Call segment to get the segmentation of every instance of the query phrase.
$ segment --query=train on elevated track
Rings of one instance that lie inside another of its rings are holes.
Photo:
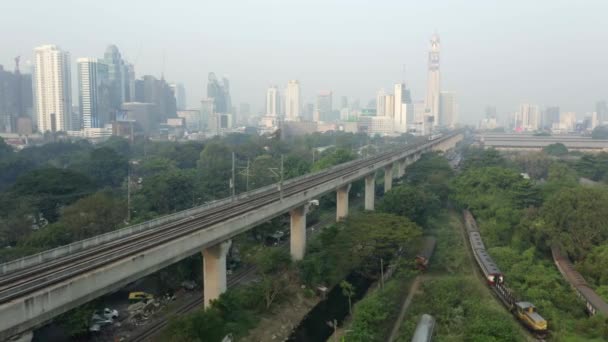
[[[473,255],[487,283],[496,295],[512,314],[527,328],[533,332],[536,337],[543,338],[547,335],[547,321],[537,312],[535,307],[532,303],[518,300],[506,285],[504,275],[488,253],[482,239],[474,217],[468,210],[464,210],[464,219],[467,236]]]

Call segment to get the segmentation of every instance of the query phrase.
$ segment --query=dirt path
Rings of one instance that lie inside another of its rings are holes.
[[[410,286],[408,294],[402,305],[400,313],[394,325],[390,335],[387,341],[391,342],[395,340],[398,334],[401,324],[410,305],[414,296],[418,291],[419,286],[422,280],[422,276],[417,276],[414,280],[411,286]]]

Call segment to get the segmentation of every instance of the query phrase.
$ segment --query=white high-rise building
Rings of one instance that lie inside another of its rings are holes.
[[[384,116],[386,113],[385,95],[386,96],[384,89],[380,89],[377,94],[376,109],[376,116]]]
[[[80,123],[77,117],[72,117],[71,81],[70,62],[70,56],[68,52],[63,51],[58,47],[54,45],[46,45],[35,48],[35,55],[34,88],[38,130],[42,132],[50,131],[53,132],[59,131],[80,130]]]
[[[285,119],[291,121],[295,121],[300,119],[300,86],[298,80],[289,80],[288,83],[285,94]]]
[[[515,120],[514,124],[515,130],[519,132],[524,131],[534,131],[540,129],[540,111],[539,106],[535,105],[525,104],[521,104],[519,111],[515,113]]]
[[[385,102],[384,100],[385,106],[385,112],[384,116],[390,117],[392,119],[394,118],[395,106],[395,99],[394,95],[390,94],[389,95],[385,95]]]
[[[439,124],[440,79],[440,40],[438,35],[434,34],[431,39],[430,43],[431,47],[428,56],[428,79],[426,99],[425,103],[427,115],[433,116],[433,124],[434,126]]]
[[[401,115],[402,105],[404,99],[403,97],[405,88],[405,84],[399,83],[394,85],[394,107],[393,114],[395,119]]]
[[[268,87],[266,99],[266,116],[278,118],[280,110],[280,96],[278,88],[276,86]]]

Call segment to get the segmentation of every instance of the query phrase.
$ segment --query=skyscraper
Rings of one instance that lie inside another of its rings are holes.
[[[208,76],[207,94],[207,98],[213,99],[214,103],[214,111],[217,113],[229,113],[231,105],[230,101],[229,86],[228,79],[223,77],[223,84],[220,83],[215,74],[216,73],[211,72]]]
[[[551,129],[559,127],[560,119],[560,107],[556,106],[551,106],[546,108],[544,112],[543,123],[542,125],[544,129],[546,129],[551,130]]]
[[[122,103],[126,102],[130,96],[131,84],[130,78],[134,73],[132,65],[128,65],[122,58],[122,57],[116,45],[109,45],[105,51],[103,60],[101,62],[107,65],[108,71],[108,80],[110,84],[110,103],[112,110],[116,111],[121,108]]]
[[[171,88],[174,94],[176,100],[176,104],[177,110],[182,111],[186,109],[186,98],[185,89],[183,85],[184,84],[179,83],[175,84],[175,83],[171,84],[170,85],[170,89]]]
[[[4,69],[0,64],[0,132],[17,132],[17,123],[19,118],[30,118],[32,111],[32,78],[30,74],[21,74],[19,67],[19,58],[15,58],[15,69],[14,73]]]
[[[540,129],[540,113],[538,105],[522,104],[520,107],[519,111],[515,113],[515,120],[514,124],[515,130],[519,132],[524,131],[534,131]]]
[[[376,109],[376,116],[384,116],[386,112],[386,106],[385,97],[386,95],[384,89],[382,89],[377,92]]]
[[[272,117],[278,117],[280,109],[280,96],[278,88],[276,86],[268,87],[266,99],[266,115]]]
[[[101,128],[111,121],[111,105],[110,88],[108,70],[108,66],[94,58],[78,58],[77,63],[78,89],[79,99],[79,107],[82,118],[82,122],[83,128]]]
[[[318,113],[318,117],[316,121],[328,121],[331,117],[333,108],[332,97],[332,91],[324,92],[318,94],[317,99],[317,106],[316,110]]]
[[[41,132],[51,131],[51,132],[72,130],[80,128],[80,122],[75,122],[77,118],[72,117],[71,81],[70,62],[70,56],[68,52],[63,51],[55,45],[45,45],[35,48],[35,70],[34,75],[35,79],[34,86],[38,130]]]
[[[298,80],[290,80],[288,82],[285,94],[285,116],[286,120],[295,121],[300,119],[300,86]]]
[[[433,117],[433,125],[439,125],[439,117],[440,77],[440,40],[438,34],[435,33],[430,40],[430,50],[428,56],[428,78],[427,91],[425,105],[427,114]]]
[[[608,121],[608,105],[606,101],[600,101],[596,103],[596,107],[597,119],[599,125],[605,125]]]
[[[456,119],[457,113],[457,106],[455,98],[455,92],[450,92],[444,91],[440,93],[439,116],[440,121],[439,125],[447,127],[454,127]]]

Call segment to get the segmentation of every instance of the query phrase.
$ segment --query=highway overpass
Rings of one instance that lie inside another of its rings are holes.
[[[280,192],[276,184],[202,206],[102,235],[11,262],[0,265],[0,340],[36,328],[56,316],[104,294],[112,292],[140,278],[196,253],[203,253],[204,294],[205,306],[226,290],[226,255],[232,238],[272,218],[288,212],[291,214],[291,254],[294,261],[304,257],[306,238],[306,212],[310,201],[330,192],[336,192],[337,204],[336,219],[348,216],[348,193],[352,182],[365,178],[365,209],[374,210],[374,186],[376,172],[383,169],[385,192],[391,188],[393,178],[403,176],[407,165],[416,161],[422,153],[434,150],[444,151],[453,148],[464,136],[458,131],[433,140],[405,146],[399,149],[343,164],[319,172],[285,181]]]
[[[477,144],[482,147],[508,151],[539,151],[549,145],[556,143],[561,143],[565,145],[569,151],[596,152],[608,151],[608,140],[599,140],[589,137],[585,137],[578,135],[566,135],[538,136],[528,133],[484,133],[476,134],[475,139]]]

